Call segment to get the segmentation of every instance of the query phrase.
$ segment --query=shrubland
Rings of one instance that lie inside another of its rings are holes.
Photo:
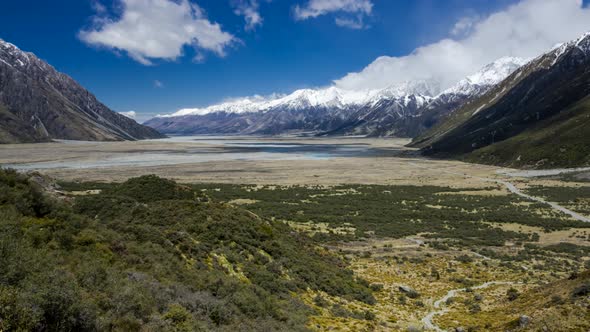
[[[131,179],[124,183],[105,186],[100,194],[64,199],[49,195],[28,176],[9,170],[0,170],[0,320],[0,330],[65,331],[113,330],[118,331],[160,330],[164,331],[259,330],[306,330],[307,320],[314,310],[299,299],[298,293],[311,290],[370,305],[375,301],[368,283],[356,278],[343,260],[318,246],[313,240],[292,230],[289,226],[223,203],[212,201],[192,188],[153,176]]]

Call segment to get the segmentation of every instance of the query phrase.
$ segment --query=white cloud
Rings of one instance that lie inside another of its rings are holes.
[[[341,18],[339,17],[335,19],[336,26],[337,25],[341,27],[344,27],[352,29],[361,29],[366,28],[366,27],[363,22],[363,17],[361,16],[356,17],[358,18]]]
[[[372,15],[373,4],[371,0],[309,0],[305,6],[296,5],[294,8],[294,15],[296,20],[304,20],[332,13],[354,14],[358,15],[355,18],[339,17],[335,19],[335,23],[340,26],[356,29],[364,28],[363,19],[364,16]]]
[[[153,83],[154,87],[157,88],[163,88],[164,86],[163,82],[162,82],[159,80],[154,80]]]
[[[137,115],[138,114],[134,111],[129,111],[127,112],[119,112],[120,114],[124,116],[132,119],[136,119]]]
[[[466,16],[457,21],[451,31],[451,34],[456,37],[462,37],[472,32],[472,30],[475,24],[479,22],[482,19],[478,16]]]
[[[145,65],[150,65],[153,59],[173,60],[183,55],[183,47],[189,45],[200,51],[209,51],[224,57],[226,48],[236,40],[233,35],[222,30],[221,26],[207,19],[199,6],[187,0],[119,0],[122,11],[121,16],[115,19],[104,17],[104,13],[97,12],[98,17],[93,20],[95,24],[91,29],[81,31],[78,36],[86,43],[125,52],[133,59]]]
[[[253,30],[258,26],[262,25],[263,19],[259,12],[259,0],[234,0],[232,3],[235,8],[234,11],[235,15],[244,16],[246,23],[245,29],[248,31]]]
[[[336,86],[346,89],[364,89],[383,88],[394,84],[416,79],[433,80],[440,82],[442,88],[448,87],[465,76],[474,72],[484,65],[504,56],[514,56],[528,58],[536,56],[548,50],[556,44],[574,39],[590,29],[590,8],[585,8],[581,0],[524,0],[503,10],[469,24],[465,19],[453,29],[458,33],[465,33],[464,37],[455,39],[449,38],[418,48],[409,55],[397,57],[384,56],[380,57],[359,72],[351,73],[335,81]]]

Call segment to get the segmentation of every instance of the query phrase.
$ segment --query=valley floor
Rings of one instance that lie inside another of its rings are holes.
[[[430,184],[479,187],[488,185],[481,181],[462,175],[496,177],[497,167],[453,161],[429,160],[416,155],[416,151],[403,146],[410,142],[406,139],[338,138],[321,139],[307,138],[198,137],[188,137],[134,142],[79,142],[69,141],[49,143],[2,145],[0,152],[0,165],[26,170],[40,170],[44,173],[65,180],[108,181],[122,181],[130,177],[146,174],[155,174],[187,183],[198,183],[209,182],[242,184],[247,183],[289,185],[333,185],[345,183],[374,184]],[[440,172],[444,169],[458,174]]]
[[[154,174],[184,183],[218,201],[246,209],[260,217],[284,223],[317,241],[319,248],[343,257],[352,271],[369,282],[376,299],[375,305],[349,300],[319,291],[309,291],[298,296],[314,310],[307,325],[311,330],[388,331],[452,330],[458,328],[482,331],[528,330],[567,331],[587,331],[590,326],[588,292],[590,277],[586,271],[590,266],[590,205],[590,184],[583,170],[546,177],[521,177],[508,175],[511,170],[460,162],[424,159],[405,147],[406,140],[349,138],[329,139],[259,139],[235,138],[184,139],[105,143],[56,143],[1,146],[0,164],[28,170],[36,169],[61,181],[65,194],[72,196],[96,195],[112,181],[119,182],[135,176]],[[584,288],[587,295],[576,293]]]

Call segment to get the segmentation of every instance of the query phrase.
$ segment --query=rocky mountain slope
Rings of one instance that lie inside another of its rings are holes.
[[[135,121],[113,111],[100,102],[89,92],[68,76],[57,71],[48,64],[31,53],[23,52],[14,45],[0,40],[0,143],[39,142],[54,139],[89,140],[131,140],[164,137],[154,129],[139,124]]]
[[[448,119],[414,141],[413,146],[421,147],[427,155],[460,157],[475,161],[523,167],[544,167],[590,165],[590,152],[588,141],[590,134],[590,104],[588,100],[590,93],[590,32],[575,40],[560,46],[538,57],[519,69],[481,97],[465,105],[451,115]]]
[[[180,134],[261,134],[272,135],[305,132],[323,136],[336,135],[349,135],[413,137],[425,131],[464,103],[482,94],[523,64],[524,60],[516,58],[502,58],[441,93],[439,83],[431,81],[421,81],[405,82],[380,90],[358,91],[348,91],[333,87],[322,89],[303,89],[286,96],[258,97],[245,98],[198,109],[185,109],[168,116],[161,116],[144,123],[165,133]]]
[[[398,98],[383,100],[360,109],[351,117],[349,122],[344,126],[328,134],[351,135],[362,135],[386,137],[414,137],[426,131],[439,122],[452,112],[464,104],[482,95],[517,69],[526,63],[524,59],[512,57],[504,57],[486,66],[476,73],[465,78],[452,87],[433,97],[410,94],[403,95]]]

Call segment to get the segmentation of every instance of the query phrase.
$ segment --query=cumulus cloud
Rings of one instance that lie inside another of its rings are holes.
[[[236,40],[233,35],[222,30],[220,25],[207,19],[199,6],[187,0],[117,0],[122,12],[120,17],[114,18],[107,17],[105,12],[97,11],[97,17],[93,18],[94,26],[87,30],[82,30],[79,34],[80,39],[89,44],[125,52],[133,59],[145,65],[150,65],[154,59],[173,60],[183,55],[183,48],[188,45],[199,51],[207,51],[212,52],[220,56],[224,56],[227,48]]]
[[[236,15],[243,16],[246,23],[245,28],[247,31],[254,30],[258,26],[262,25],[263,19],[259,11],[259,0],[233,0],[232,3],[234,7],[234,12]]]
[[[440,83],[442,88],[446,88],[485,65],[503,56],[512,56],[528,58],[535,57],[559,43],[571,40],[590,30],[590,8],[584,7],[582,0],[524,0],[503,10],[482,18],[471,18],[460,20],[451,31],[451,35],[464,34],[461,38],[448,38],[418,48],[408,55],[396,57],[386,56],[379,57],[360,72],[350,73],[334,82],[336,86],[346,89],[377,89],[410,80],[434,80]]]
[[[136,119],[137,115],[138,114],[134,111],[129,111],[127,112],[119,112],[120,114],[124,116],[132,119]]]
[[[357,29],[364,28],[363,17],[366,16],[371,15],[373,7],[371,0],[308,0],[307,4],[303,6],[297,5],[294,8],[294,15],[296,20],[304,20],[321,16],[333,13],[350,14],[357,15],[354,17],[337,17],[334,22],[339,26]]]

